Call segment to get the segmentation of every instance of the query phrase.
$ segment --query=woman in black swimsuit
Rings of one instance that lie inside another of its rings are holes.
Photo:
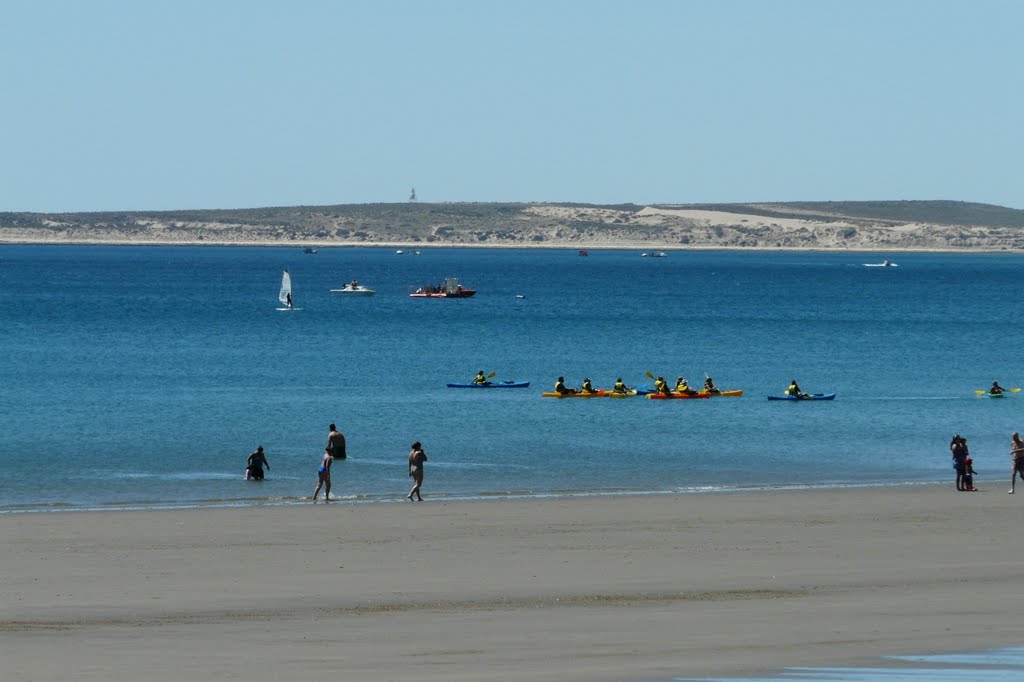
[[[423,463],[428,459],[422,449],[421,443],[418,441],[412,444],[408,459],[409,471],[409,476],[414,479],[414,484],[406,498],[412,501],[414,494],[419,502],[423,500],[420,490],[423,481],[424,471]]]

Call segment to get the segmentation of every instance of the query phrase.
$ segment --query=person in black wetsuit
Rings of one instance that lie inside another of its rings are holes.
[[[251,453],[247,459],[246,480],[255,480],[260,481],[264,480],[264,467],[269,470],[269,464],[265,456],[264,451],[262,446],[258,446],[257,450]]]

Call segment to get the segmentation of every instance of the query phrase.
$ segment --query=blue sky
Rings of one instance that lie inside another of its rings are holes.
[[[107,1],[6,0],[0,4],[0,211],[158,210],[404,201],[413,186],[422,201],[546,201],[664,203],[819,200],[956,199],[1024,208],[1024,3],[988,1],[523,2]]]

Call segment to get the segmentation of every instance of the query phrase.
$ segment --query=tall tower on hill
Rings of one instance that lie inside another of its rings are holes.
[[[416,192],[415,188],[412,188],[411,191],[408,202],[415,202],[417,201]]]

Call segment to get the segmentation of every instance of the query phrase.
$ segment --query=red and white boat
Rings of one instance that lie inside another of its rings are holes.
[[[446,278],[443,284],[439,285],[429,285],[421,287],[414,292],[410,294],[410,297],[417,298],[470,298],[476,294],[476,290],[468,289],[461,285],[456,278]]]

